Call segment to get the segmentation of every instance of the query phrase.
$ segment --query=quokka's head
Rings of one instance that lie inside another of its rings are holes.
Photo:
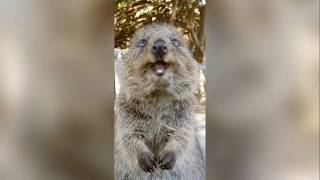
[[[131,40],[129,50],[124,59],[124,67],[122,75],[122,85],[127,94],[137,98],[149,97],[162,95],[171,96],[177,98],[183,98],[192,95],[195,90],[198,76],[198,67],[196,62],[192,56],[187,44],[181,33],[172,25],[164,24],[152,24],[142,28],[137,31]]]

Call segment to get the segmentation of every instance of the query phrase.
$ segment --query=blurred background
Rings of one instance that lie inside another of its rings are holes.
[[[113,27],[113,2],[101,0],[73,0],[69,1],[59,0],[0,0],[0,35],[1,39],[0,46],[0,99],[1,105],[0,124],[0,180],[88,180],[113,179],[113,118],[114,86],[113,57],[113,28],[106,27]]]
[[[174,24],[184,32],[192,50],[203,71],[204,89],[199,88],[201,103],[206,106],[206,119],[203,108],[201,118],[206,120],[206,139],[207,179],[232,180],[319,180],[319,0],[213,0],[209,1],[199,0],[139,0],[135,1],[77,0],[64,1],[60,0],[0,0],[0,180],[113,179],[113,104],[116,93],[114,64],[127,46],[128,40],[135,29],[148,22],[159,20],[170,21],[174,17]],[[137,6],[133,11],[129,11],[132,4]]]
[[[319,179],[319,0],[271,0],[267,1],[259,0],[214,0],[206,3],[206,34],[207,82],[206,86],[207,102],[207,177],[214,177],[218,179],[265,180],[291,180],[295,179],[304,180],[314,180]]]

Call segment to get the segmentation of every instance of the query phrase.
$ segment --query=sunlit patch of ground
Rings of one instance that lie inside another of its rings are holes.
[[[197,125],[197,130],[199,131],[197,131],[199,139],[199,142],[202,148],[202,149],[205,157],[205,141],[206,137],[205,139],[206,134],[205,127],[206,125],[205,116],[206,118],[205,113],[204,111],[196,111],[195,113],[195,117]],[[204,107],[201,107],[201,109],[204,109]]]

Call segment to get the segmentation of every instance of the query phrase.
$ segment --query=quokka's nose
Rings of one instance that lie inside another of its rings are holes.
[[[153,46],[152,48],[152,52],[157,58],[158,59],[162,59],[167,52],[167,50],[168,52],[167,47],[165,43],[163,40],[159,40],[155,41]]]

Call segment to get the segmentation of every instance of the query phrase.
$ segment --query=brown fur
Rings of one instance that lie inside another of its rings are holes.
[[[198,67],[189,50],[186,43],[179,32],[173,26],[165,24],[152,24],[137,31],[132,40],[129,50],[124,59],[122,72],[120,76],[121,89],[116,101],[115,150],[115,179],[174,179],[193,180],[204,179],[204,161],[196,135],[194,120],[192,113],[192,106],[194,103],[194,93],[198,80]],[[160,39],[164,41],[168,49],[168,53],[164,56],[163,61],[169,65],[166,71],[162,76],[157,76],[152,69],[156,59],[151,52],[154,42]],[[147,39],[146,44],[142,47],[138,46],[142,39]],[[151,172],[147,172],[146,167],[151,163],[153,166]]]

